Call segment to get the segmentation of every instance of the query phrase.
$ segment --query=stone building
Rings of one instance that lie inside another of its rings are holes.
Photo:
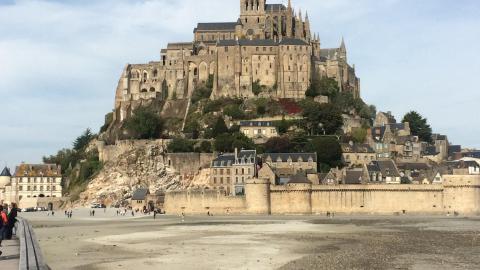
[[[38,198],[46,198],[41,201],[48,201],[49,198],[62,198],[62,183],[61,166],[50,164],[22,164],[17,167],[13,177],[7,167],[2,172],[0,182],[0,199],[9,203],[14,202],[18,204],[22,207],[22,201],[32,201]]]
[[[244,150],[238,151],[236,148],[235,153],[222,154],[212,161],[210,172],[210,178],[209,182],[211,187],[215,189],[223,189],[226,195],[240,195],[245,193],[244,185],[247,180],[255,178],[257,174],[257,163],[256,150]]]
[[[279,136],[277,129],[271,121],[240,121],[240,132],[249,138],[255,140],[256,143],[266,142],[270,138]]]
[[[146,64],[128,64],[121,75],[116,92],[114,120],[123,121],[142,100],[167,100],[188,99],[199,85],[205,84],[210,78],[213,82],[213,92],[211,98],[216,99],[223,97],[254,97],[253,88],[261,86],[269,97],[278,99],[282,98],[303,99],[310,82],[312,73],[336,79],[342,91],[350,91],[356,97],[360,97],[360,81],[355,74],[355,68],[348,64],[346,46],[343,39],[339,48],[322,49],[319,36],[312,33],[308,14],[295,13],[290,0],[287,6],[280,4],[267,4],[265,0],[240,0],[240,17],[233,22],[207,23],[199,23],[194,30],[193,40],[188,42],[169,43],[166,48],[161,50],[159,61],[153,61]]]
[[[396,165],[393,160],[380,160],[378,161],[374,161],[369,164],[364,166],[368,179],[368,183],[377,184],[401,184],[401,176],[399,171]]]
[[[342,161],[348,166],[361,166],[365,164],[368,164],[373,161],[377,159],[375,151],[367,144],[358,144],[350,143],[348,144],[341,144],[342,152]]]
[[[270,166],[277,176],[279,180],[277,181],[281,184],[285,184],[289,181],[290,177],[296,175],[300,173],[311,174],[317,174],[317,153],[265,153],[262,157],[262,163]]]
[[[163,208],[164,200],[165,196],[165,192],[161,191],[157,191],[156,193],[150,193],[150,190],[147,188],[137,188],[132,194],[130,201],[130,206],[135,210],[143,211],[144,209],[147,211],[162,210]]]

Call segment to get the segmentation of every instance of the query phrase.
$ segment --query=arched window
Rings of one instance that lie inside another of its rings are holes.
[[[145,89],[145,88],[141,90],[141,93],[147,93],[148,92],[147,89]]]
[[[150,90],[150,92],[155,92],[156,91],[154,87],[151,87]]]
[[[153,72],[153,77],[157,78],[156,77],[158,76],[158,72],[156,68]]]

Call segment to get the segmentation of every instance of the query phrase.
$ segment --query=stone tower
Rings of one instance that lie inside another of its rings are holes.
[[[267,179],[253,179],[246,182],[245,188],[246,200],[247,212],[250,214],[258,214],[267,215],[271,214],[270,189],[270,181]]]
[[[6,166],[0,174],[0,188],[3,188],[11,183],[11,175],[10,171]]]

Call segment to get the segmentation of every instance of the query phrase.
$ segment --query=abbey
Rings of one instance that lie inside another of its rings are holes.
[[[253,88],[258,87],[264,89],[263,95],[277,99],[285,98],[298,99],[303,98],[313,76],[334,78],[342,91],[349,91],[356,97],[360,97],[360,81],[355,74],[355,68],[348,64],[346,47],[343,39],[339,48],[322,49],[319,34],[312,34],[308,12],[304,18],[301,11],[295,12],[290,1],[287,6],[280,4],[267,4],[265,0],[240,0],[240,16],[236,22],[199,23],[194,30],[193,42],[169,43],[166,49],[162,49],[160,61],[154,61],[147,64],[129,64],[125,67],[116,90],[115,109],[115,118],[121,121],[131,113],[134,102],[156,99],[166,100],[181,99],[189,99],[197,87],[210,81],[213,85],[212,99],[223,97],[249,98],[254,96]]]

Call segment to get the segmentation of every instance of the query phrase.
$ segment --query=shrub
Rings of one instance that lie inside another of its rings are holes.
[[[135,110],[133,116],[128,119],[125,123],[125,127],[131,136],[136,139],[156,139],[161,137],[164,122],[154,111],[147,107],[140,107]]]
[[[167,149],[170,153],[183,153],[194,152],[194,142],[186,139],[180,138],[175,138],[168,144]]]

